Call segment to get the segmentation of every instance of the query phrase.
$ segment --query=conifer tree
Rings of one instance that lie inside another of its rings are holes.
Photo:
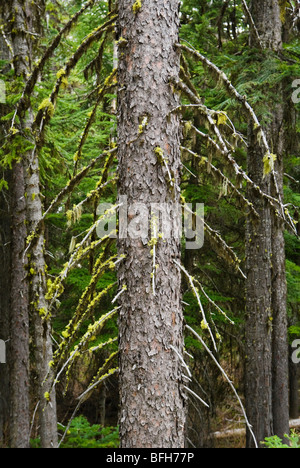
[[[184,400],[181,390],[181,369],[180,360],[172,348],[183,354],[183,319],[181,301],[181,273],[174,261],[180,260],[180,241],[174,237],[164,239],[162,229],[157,226],[156,233],[153,225],[156,221],[152,218],[147,221],[152,228],[152,238],[150,242],[142,238],[131,238],[125,235],[123,239],[119,239],[119,253],[126,255],[118,271],[119,287],[127,288],[120,298],[119,342],[120,346],[120,424],[121,446],[127,448],[160,447],[179,448],[184,446],[185,415]],[[178,116],[169,114],[178,103],[178,97],[174,92],[169,79],[179,77],[180,55],[175,46],[178,40],[179,26],[179,1],[137,1],[133,3],[121,0],[119,4],[118,34],[123,47],[120,47],[118,81],[119,122],[118,129],[119,179],[119,196],[126,196],[129,208],[134,203],[144,203],[150,211],[151,204],[179,202],[180,192],[180,129]],[[163,160],[168,166],[173,181],[170,181]]]
[[[288,360],[286,290],[284,227],[282,207],[278,206],[278,212],[257,197],[250,188],[247,195],[261,216],[257,224],[248,219],[246,245],[247,266],[246,299],[247,314],[246,323],[246,397],[248,414],[258,440],[261,441],[274,433],[283,438],[289,429],[288,394]],[[266,193],[283,202],[283,169],[285,150],[285,106],[282,81],[270,91],[274,97],[271,112],[271,122],[265,126],[265,130],[272,152],[265,151],[262,147],[258,131],[251,123],[249,126],[248,141],[248,172],[253,181]],[[250,45],[260,51],[262,55],[272,51],[278,55],[282,49],[282,12],[278,1],[269,0],[262,3],[254,0],[251,4],[250,12],[253,22],[250,26]],[[251,437],[247,442],[251,446]]]
[[[51,360],[52,353],[51,326],[47,315],[44,249],[44,238],[42,234],[34,244],[32,249],[28,250],[29,238],[35,227],[42,217],[42,206],[37,145],[32,142],[32,137],[29,133],[33,126],[33,114],[30,102],[31,96],[23,93],[22,101],[14,114],[8,134],[6,145],[8,151],[15,155],[12,159],[12,182],[11,186],[12,202],[11,285],[10,297],[11,303],[10,328],[10,384],[11,388],[10,409],[10,438],[12,447],[25,448],[29,446],[30,422],[30,367],[29,348],[30,338],[29,329],[31,316],[34,333],[33,339],[38,380],[39,422],[42,446],[48,449],[57,445],[57,430],[55,394],[48,391],[46,380],[49,370],[48,364]],[[13,0],[6,3],[2,9],[3,21],[9,28],[7,32],[11,45],[12,62],[15,74],[15,89],[28,79],[32,70],[37,51],[36,38],[42,34],[41,17],[46,9],[43,0],[35,4]]]

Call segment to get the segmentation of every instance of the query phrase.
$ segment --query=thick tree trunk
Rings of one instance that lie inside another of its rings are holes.
[[[9,413],[9,368],[8,364],[9,360],[8,356],[9,334],[9,322],[10,300],[9,294],[10,288],[10,266],[11,262],[10,257],[11,235],[11,203],[9,191],[3,191],[0,195],[0,339],[6,343],[6,364],[0,364],[0,448],[5,445],[5,441],[8,433]],[[8,172],[5,179],[10,183]]]
[[[183,350],[183,317],[181,303],[181,275],[173,260],[180,261],[180,240],[173,238],[148,242],[151,237],[144,233],[136,238],[120,238],[118,251],[126,256],[118,272],[120,288],[127,287],[120,299],[121,307],[119,325],[120,359],[120,435],[122,448],[143,448],[147,447],[180,448],[184,446],[185,415],[184,398],[181,392],[181,370],[180,361],[172,346],[181,354]],[[128,207],[134,203],[143,203],[150,211],[150,204],[179,202],[180,162],[180,129],[178,116],[168,114],[178,103],[178,98],[174,93],[169,82],[170,77],[179,77],[180,58],[174,45],[178,41],[179,21],[179,1],[154,0],[131,2],[119,0],[119,30],[120,38],[119,69],[119,129],[119,196],[127,196]],[[128,224],[137,213],[129,209]],[[173,179],[170,184],[168,172],[162,159],[165,160]]]
[[[0,191],[0,339],[6,343],[6,364],[0,365],[0,448],[7,444],[9,417],[9,359],[8,355],[9,337],[10,296],[9,293],[10,289],[11,247],[11,204],[10,189]],[[9,50],[2,36],[0,36],[0,59],[9,61],[10,57]],[[10,112],[3,102],[0,108],[0,118]],[[0,129],[0,140],[3,141],[7,130],[2,122]],[[11,185],[11,171],[6,171],[4,176],[9,188]],[[0,17],[3,18],[2,12],[0,8]],[[10,68],[8,64],[7,71]]]
[[[10,447],[15,448],[29,448],[29,440],[30,417],[29,408],[29,390],[30,386],[29,369],[29,284],[27,278],[27,260],[24,256],[27,235],[26,220],[26,211],[25,188],[24,169],[22,161],[13,161],[11,187],[10,185],[12,203],[11,210],[12,215],[11,230],[12,241],[10,245],[11,251],[11,281],[10,288],[7,292],[10,297],[10,330],[9,343],[10,395]],[[21,77],[26,75],[24,49],[21,45],[24,37],[24,23],[18,13],[20,9],[14,1],[10,1],[1,6],[1,17],[7,21],[3,21],[14,31],[9,37],[12,41],[14,55],[13,60],[16,76]],[[5,32],[10,34],[10,30]]]
[[[38,390],[39,410],[39,419],[41,442],[43,448],[57,447],[57,429],[55,395],[49,388],[51,379],[46,379],[50,370],[48,364],[52,359],[51,329],[49,320],[44,320],[47,315],[45,266],[44,255],[44,237],[42,233],[33,243],[29,251],[25,253],[27,236],[31,233],[42,216],[42,207],[40,191],[39,165],[37,151],[28,150],[21,155],[21,162],[14,162],[12,191],[15,202],[13,217],[12,272],[12,282],[11,297],[12,311],[11,332],[13,372],[11,377],[13,424],[17,428],[12,430],[12,446],[23,446],[22,440],[17,438],[17,431],[21,431],[29,437],[29,410],[28,406],[29,394],[28,376],[29,368],[29,313],[32,319],[34,332],[34,344]],[[7,3],[8,12],[11,28],[11,37],[14,56],[13,62],[16,76],[26,78],[30,72],[37,45],[35,35],[41,33],[41,27],[40,16],[44,9],[44,1],[40,0],[39,4],[28,1],[12,0]],[[33,123],[33,116],[30,107],[25,118],[21,118],[20,128],[26,135],[26,128],[31,128]],[[21,421],[17,414],[25,414]],[[22,374],[19,369],[20,365],[24,367]],[[18,378],[23,378],[23,382],[18,382]],[[24,287],[24,291],[20,290],[20,285]],[[21,350],[17,352],[15,348]]]
[[[252,29],[250,36],[250,45],[253,47],[261,47],[265,49],[273,50],[277,52],[282,46],[282,23],[280,17],[280,9],[279,0],[266,0],[262,1],[258,0],[250,0],[250,10],[258,35]]]

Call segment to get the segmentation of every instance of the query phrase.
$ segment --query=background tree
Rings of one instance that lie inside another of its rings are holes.
[[[0,275],[0,337],[8,346],[9,332],[9,295],[6,291],[10,291],[10,248],[8,248],[11,242],[11,206],[10,191],[0,190],[0,234],[1,262],[0,266],[1,270]],[[0,446],[5,445],[5,436],[7,429],[9,418],[9,373],[8,366],[0,365],[0,379],[1,383],[0,392],[0,403],[1,407],[0,416]],[[10,51],[1,33],[0,37],[1,71],[8,71],[10,67],[7,64],[10,58]],[[11,181],[11,175],[9,171],[3,172],[2,184],[10,185]],[[0,113],[1,117],[5,116],[8,110],[4,101],[0,104],[1,109]],[[1,124],[0,137],[2,142],[5,135],[5,126]],[[1,11],[1,19],[5,13]]]
[[[40,192],[39,164],[37,155],[29,133],[33,125],[33,115],[29,96],[23,93],[22,102],[14,113],[7,139],[8,155],[12,169],[12,183],[11,187],[12,199],[11,285],[11,298],[10,332],[11,350],[10,354],[11,372],[10,380],[11,392],[10,412],[11,410],[10,438],[12,447],[29,447],[30,401],[29,316],[31,311],[35,331],[34,340],[40,404],[39,408],[42,444],[46,447],[57,445],[57,430],[55,397],[51,405],[44,406],[45,396],[48,392],[45,384],[52,347],[49,323],[42,324],[42,311],[46,313],[45,303],[46,285],[45,281],[44,242],[42,235],[30,253],[26,250],[28,236],[42,216],[42,208]],[[12,1],[7,3],[3,9],[4,21],[9,27],[8,31],[15,75],[14,87],[16,92],[21,91],[21,83],[30,75],[37,50],[36,38],[42,31],[40,18],[44,10],[44,2],[34,7],[25,2]]]
[[[248,278],[247,283],[247,312],[246,333],[248,338],[246,379],[247,387],[248,415],[252,414],[252,419],[259,441],[274,432],[282,439],[289,429],[287,315],[284,234],[284,228],[282,220],[275,211],[269,209],[254,197],[252,201],[261,211],[259,226],[249,225],[247,235]],[[272,153],[266,153],[257,140],[257,133],[252,125],[249,134],[248,169],[250,177],[267,193],[276,198],[283,199],[283,187],[284,157],[286,149],[286,125],[285,121],[286,97],[283,88],[284,84],[280,82],[270,89],[272,102],[270,109],[270,123],[265,126]],[[272,50],[279,55],[282,50],[282,37],[284,6],[280,8],[280,2],[264,2],[263,6],[254,0],[251,4],[250,13],[255,25],[251,26],[250,45],[264,51]],[[264,420],[262,415],[266,411]]]

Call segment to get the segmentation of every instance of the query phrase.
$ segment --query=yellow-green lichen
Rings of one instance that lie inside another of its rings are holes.
[[[55,111],[53,103],[51,102],[49,98],[47,98],[43,100],[38,109],[39,111],[43,110],[44,111],[51,117],[54,115],[54,111]]]
[[[57,80],[61,80],[62,87],[65,88],[68,86],[68,78],[66,76],[67,74],[65,70],[64,69],[60,69],[57,73]]]
[[[136,1],[135,1],[132,8],[135,15],[136,14],[140,11],[140,10],[142,7],[142,0],[138,0]]]

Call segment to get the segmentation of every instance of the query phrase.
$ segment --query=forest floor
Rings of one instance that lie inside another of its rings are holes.
[[[232,400],[231,403],[219,408],[215,417],[211,425],[212,429],[213,443],[214,448],[245,448],[246,444],[246,428],[241,413],[240,407]],[[290,420],[291,429],[293,429],[296,433],[300,435],[300,407],[299,410],[299,419],[294,420]]]

